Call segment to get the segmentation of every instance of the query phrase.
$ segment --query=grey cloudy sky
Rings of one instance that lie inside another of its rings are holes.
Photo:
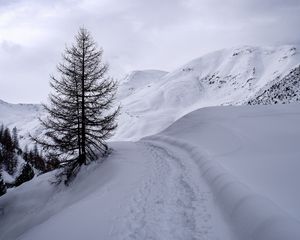
[[[45,100],[49,91],[49,73],[55,73],[55,67],[60,58],[66,44],[71,43],[79,27],[83,25],[90,30],[98,44],[103,47],[106,61],[110,64],[110,74],[117,77],[126,72],[137,69],[154,69],[171,70],[192,59],[213,50],[240,45],[263,45],[300,44],[300,0],[0,0],[0,99],[11,102],[38,103]]]

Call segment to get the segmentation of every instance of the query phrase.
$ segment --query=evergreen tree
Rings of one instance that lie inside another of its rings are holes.
[[[39,153],[37,144],[35,144],[34,147],[33,153],[34,157],[39,156]]]
[[[32,159],[29,159],[30,163],[31,161],[32,166],[36,168],[36,169],[42,171],[43,173],[46,169],[45,162],[42,156],[39,152],[37,144],[35,144],[34,149],[32,155]]]
[[[14,148],[13,141],[9,128],[5,128],[3,132],[2,141],[2,143],[7,150],[12,152]]]
[[[45,171],[51,171],[60,167],[60,163],[58,159],[56,158],[47,158],[46,167]]]
[[[2,149],[0,145],[0,196],[6,193],[6,186],[3,179],[2,174],[3,159],[2,154]]]
[[[3,145],[2,147],[0,143],[0,171],[3,167],[4,160],[3,151]]]
[[[5,125],[1,124],[0,129],[0,143],[2,143],[2,140],[4,132],[4,126]]]
[[[22,168],[20,175],[16,178],[15,183],[15,184],[13,185],[18,186],[26,182],[31,180],[34,176],[34,172],[31,166],[27,163],[23,165]]]
[[[0,196],[4,195],[6,192],[6,186],[3,179],[1,169],[0,167]]]
[[[0,196],[6,193],[6,186],[3,179],[2,174],[3,160],[4,160],[3,158],[2,147],[0,143]],[[1,128],[4,128],[2,127],[0,127],[0,132],[1,130]],[[3,129],[2,129],[2,133],[3,133]],[[1,137],[1,132],[0,135]]]
[[[39,152],[37,144],[36,143],[33,149],[33,150],[28,151],[28,149],[27,144],[25,147],[23,151],[23,155],[22,155],[24,160],[36,169],[42,172],[46,172],[47,171],[46,162],[41,153]]]
[[[26,145],[23,151],[23,158],[27,163],[29,161],[28,154],[29,156],[28,147],[27,145]]]
[[[15,150],[13,140],[11,136],[10,131],[8,128],[5,128],[3,134],[2,139],[3,151],[2,149],[3,164],[5,169],[9,174],[13,175],[16,169],[17,165],[17,158],[14,151]]]
[[[12,131],[13,146],[15,149],[19,149],[19,145],[18,134],[17,129],[15,126]]]
[[[59,78],[52,76],[50,84],[54,91],[49,95],[50,105],[44,105],[45,110],[49,113],[47,119],[41,121],[46,133],[44,138],[32,138],[41,145],[51,159],[58,159],[65,168],[64,173],[66,177],[66,183],[74,177],[82,164],[88,164],[89,162],[97,159],[99,153],[105,154],[108,150],[106,140],[110,138],[117,125],[115,121],[120,108],[112,109],[117,87],[116,82],[106,76],[108,66],[102,62],[102,50],[98,49],[89,32],[82,27],[77,34],[75,44],[70,48],[66,48],[62,63],[58,65],[57,69],[59,74]]]

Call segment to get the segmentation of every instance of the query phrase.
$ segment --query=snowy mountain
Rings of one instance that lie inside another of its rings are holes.
[[[210,106],[247,104],[249,100],[252,104],[267,103],[276,103],[279,101],[272,95],[279,95],[275,93],[276,85],[280,84],[280,89],[276,91],[287,96],[279,98],[286,99],[281,102],[293,102],[298,100],[299,82],[300,52],[295,46],[283,46],[275,48],[265,48],[245,46],[238,48],[221,50],[216,52],[211,53],[188,63],[174,71],[167,74],[162,74],[158,71],[156,75],[152,70],[152,80],[148,80],[151,76],[148,72],[143,72],[133,73],[121,81],[119,95],[123,107],[120,119],[120,126],[114,139],[135,139],[155,133],[159,132],[184,115],[198,108]],[[264,97],[265,101],[255,101],[255,99]],[[270,92],[261,97],[264,91]],[[145,84],[143,79],[147,79]],[[285,90],[288,86],[289,91]]]
[[[293,46],[266,47],[268,48],[245,46],[236,48],[220,50],[198,58],[169,73],[157,70],[134,71],[121,79],[117,98],[121,103],[122,109],[119,118],[119,126],[113,140],[137,140],[145,136],[157,133],[167,127],[185,114],[202,107],[225,105],[258,104],[288,103],[299,101],[300,67],[300,50]],[[39,132],[37,116],[42,116],[41,107],[37,105],[10,104],[0,101],[0,121],[10,126],[17,126],[21,134],[25,136],[27,132]]]
[[[10,128],[17,127],[19,135],[21,139],[28,138],[28,132],[34,133],[39,127],[39,123],[38,118],[43,115],[42,106],[38,104],[14,104],[8,103],[0,99],[0,124],[4,124],[6,126]]]
[[[118,98],[120,99],[124,99],[131,96],[144,89],[145,89],[149,88],[167,74],[168,72],[157,70],[144,70],[142,71],[134,71],[125,76],[121,81],[118,92]]]
[[[288,74],[282,78],[278,78],[268,84],[256,93],[255,96],[250,99],[248,103],[252,105],[261,104],[287,103],[298,102],[300,99],[300,66],[295,68]]]

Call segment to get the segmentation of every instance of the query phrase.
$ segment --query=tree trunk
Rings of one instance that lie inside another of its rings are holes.
[[[82,131],[81,135],[82,143],[82,149],[81,164],[86,164],[86,142],[85,117],[85,86],[84,82],[85,74],[85,40],[83,37],[82,42],[83,40],[83,45],[82,50],[83,48],[82,63],[82,74],[81,81],[82,93],[81,91],[82,97],[82,118]]]

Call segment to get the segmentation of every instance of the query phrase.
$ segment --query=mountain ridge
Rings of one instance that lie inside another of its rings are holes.
[[[251,99],[256,97],[257,93],[266,86],[270,87],[278,81],[289,75],[300,63],[300,56],[299,51],[295,46],[287,45],[276,47],[255,47],[247,46],[235,48],[219,50],[195,59],[164,75],[159,79],[155,79],[147,88],[143,88],[124,98],[119,98],[123,105],[123,114],[120,122],[126,126],[117,133],[115,139],[138,139],[144,136],[156,133],[162,130],[177,119],[190,112],[199,108],[211,106],[248,104]],[[287,102],[293,102],[292,96]],[[295,81],[299,81],[297,75]]]
[[[138,70],[127,74],[124,78],[119,80],[119,88],[117,96],[117,101],[121,102],[122,108],[119,118],[119,127],[112,140],[137,140],[143,137],[159,132],[184,115],[199,108],[212,106],[252,104],[270,104],[294,102],[300,100],[300,78],[299,74],[300,68],[300,51],[296,46],[286,45],[275,47],[255,47],[247,45],[240,47],[218,50],[195,59],[170,72],[159,70]],[[0,100],[0,121],[9,126],[16,126],[21,131],[21,135],[26,135],[26,131],[39,133],[37,117],[44,116],[40,105],[21,104],[10,104]]]

